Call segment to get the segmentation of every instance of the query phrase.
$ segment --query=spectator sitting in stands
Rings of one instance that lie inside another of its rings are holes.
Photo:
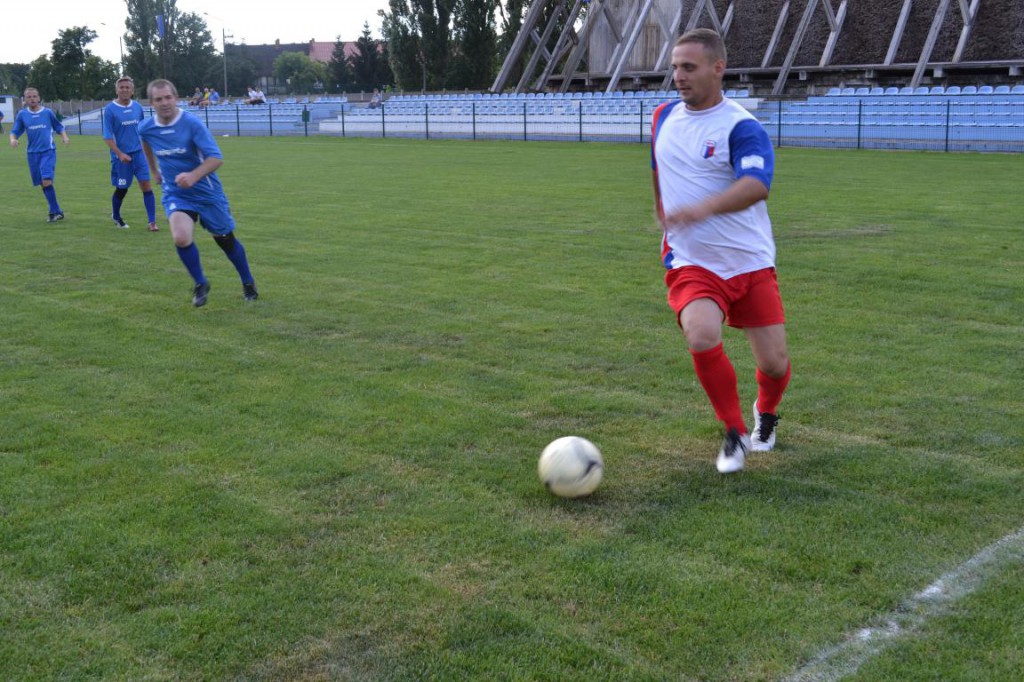
[[[375,88],[373,91],[369,105],[369,108],[379,108],[382,104],[382,96],[379,90]]]
[[[211,105],[216,105],[220,103],[221,97],[218,92],[215,88],[211,88],[210,90],[208,102]]]
[[[259,89],[255,89],[250,86],[249,92],[249,96],[248,103],[252,105],[266,104],[266,99],[264,93]]]
[[[200,107],[205,107],[209,106],[210,102],[210,88],[203,88],[202,98],[199,103]]]
[[[197,86],[192,96],[189,101],[190,106],[198,106],[202,102],[203,98],[203,94],[200,88]]]

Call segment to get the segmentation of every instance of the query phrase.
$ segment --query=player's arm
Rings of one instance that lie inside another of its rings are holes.
[[[175,179],[175,183],[179,188],[187,189],[192,187],[204,178],[218,169],[223,163],[222,159],[215,157],[207,157],[202,163],[191,171],[178,174]]]
[[[16,148],[18,145],[18,139],[24,131],[24,126],[21,119],[20,112],[18,116],[16,116],[15,121],[9,133],[9,143],[12,148]]]
[[[752,176],[743,176],[736,180],[724,191],[716,195],[711,196],[701,202],[681,207],[668,216],[667,220],[670,224],[683,226],[699,222],[715,215],[737,212],[745,209],[760,201],[768,198],[768,187],[763,184],[761,180]]]
[[[115,140],[111,138],[104,138],[104,142],[115,156],[122,162],[127,163],[131,162],[131,157],[120,150],[117,145]]]
[[[655,214],[657,220],[660,227],[664,230],[666,226],[666,220],[661,199],[660,185],[658,177],[657,171],[656,169],[652,171],[652,178]]]
[[[154,154],[149,144],[145,140],[141,140],[143,151],[150,169],[153,182],[159,185],[162,184],[162,177]]]
[[[65,127],[52,111],[50,111],[51,125],[54,131],[60,134],[63,144],[68,145],[70,141]]]

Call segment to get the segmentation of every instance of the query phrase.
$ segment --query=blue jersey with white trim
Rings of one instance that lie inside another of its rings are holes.
[[[138,127],[139,135],[142,141],[149,145],[157,161],[163,179],[163,191],[203,202],[215,201],[225,198],[222,186],[216,172],[211,173],[190,188],[184,189],[175,185],[175,178],[178,174],[192,171],[210,157],[224,158],[213,136],[201,120],[188,112],[180,111],[175,120],[168,124],[160,124],[156,116],[143,120]]]
[[[57,118],[53,111],[44,106],[34,112],[26,107],[20,110],[16,117],[11,132],[16,138],[27,132],[27,153],[37,153],[50,151],[56,148],[53,138],[53,132],[60,133],[64,131],[64,126]]]
[[[107,140],[112,139],[120,151],[126,154],[130,154],[141,151],[141,142],[139,137],[138,126],[145,118],[143,108],[138,102],[133,100],[126,107],[115,101],[110,103],[103,109],[102,124],[102,137]],[[111,158],[117,156],[111,150]]]

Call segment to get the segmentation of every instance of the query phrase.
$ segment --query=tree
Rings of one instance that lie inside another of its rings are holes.
[[[113,89],[117,74],[116,65],[93,55],[87,46],[98,35],[87,27],[73,27],[59,31],[58,38],[51,42],[52,51],[50,56],[42,55],[29,65],[25,84],[39,88],[42,98],[52,100],[95,99],[107,96]]]
[[[458,0],[453,27],[453,46],[449,71],[448,86],[452,88],[483,89],[491,85],[496,72],[497,40],[493,10],[495,0]]]
[[[176,7],[176,0],[125,0],[128,12],[125,24],[126,72],[139,82],[148,82],[162,76],[170,79],[180,88],[189,88],[201,84],[212,85],[223,82],[223,66],[218,58],[212,37],[204,19],[196,13],[183,13]],[[158,16],[162,17],[164,33],[162,38],[158,31]]]
[[[329,77],[330,81],[328,89],[337,92],[346,92],[355,88],[355,78],[351,67],[348,58],[345,53],[345,43],[339,35],[336,40],[332,54],[332,58],[328,65]]]
[[[180,83],[182,87],[193,87],[197,85],[215,86],[219,85],[223,88],[223,61],[217,57],[212,36],[203,18],[193,12],[179,15],[174,25],[174,32],[168,38],[168,49],[173,58],[174,65],[172,79],[176,84]]]
[[[26,64],[7,63],[5,64],[0,64],[0,92],[7,93],[22,93],[29,81],[29,75],[31,71],[31,64]]]
[[[385,37],[391,48],[391,66],[398,84],[404,88],[413,88],[413,75],[416,65],[419,69],[422,89],[443,89],[446,85],[450,47],[450,37],[452,10],[458,0],[389,0],[390,13],[383,13]]]
[[[349,64],[353,77],[355,88],[362,90],[370,90],[391,83],[393,78],[386,54],[382,47],[381,41],[372,38],[368,22],[364,22],[363,32],[356,42],[357,53],[348,59]]]
[[[318,84],[322,86],[329,78],[327,65],[313,60],[301,52],[284,52],[274,60],[273,67],[274,75],[277,80],[288,84],[288,91],[293,94],[312,92]]]

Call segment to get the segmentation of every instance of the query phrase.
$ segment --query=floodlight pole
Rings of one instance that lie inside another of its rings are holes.
[[[235,37],[226,35],[226,29],[222,27],[223,70],[224,84],[224,91],[223,95],[226,99],[228,96],[228,84],[227,61],[227,45],[226,41],[228,37]]]

